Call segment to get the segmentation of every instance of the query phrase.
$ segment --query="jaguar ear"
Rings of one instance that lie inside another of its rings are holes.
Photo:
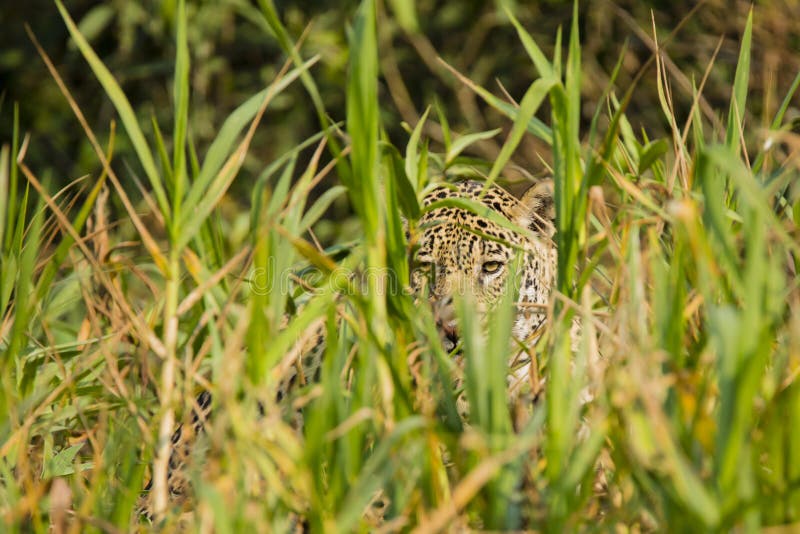
[[[546,179],[534,185],[527,190],[520,199],[521,215],[518,222],[524,225],[537,233],[552,237],[555,233],[555,228],[554,223],[555,219],[554,186],[552,179]]]

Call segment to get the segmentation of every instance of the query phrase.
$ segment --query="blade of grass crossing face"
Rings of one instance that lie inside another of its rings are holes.
[[[529,229],[523,228],[505,218],[495,210],[492,209],[482,203],[464,198],[451,197],[441,200],[437,200],[421,209],[421,213],[424,214],[434,211],[437,209],[447,207],[463,209],[487,219],[496,224],[502,227],[528,237],[534,237]],[[502,242],[502,239],[488,234],[482,234],[472,228],[468,230],[487,239]]]

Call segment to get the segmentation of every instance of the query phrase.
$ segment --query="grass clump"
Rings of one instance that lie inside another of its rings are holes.
[[[505,14],[530,58],[534,80],[519,102],[502,99],[450,68],[487,105],[510,119],[510,130],[496,160],[489,162],[466,156],[472,144],[499,134],[495,130],[455,136],[440,105],[436,107],[441,147],[422,136],[427,111],[400,149],[381,130],[376,3],[365,0],[352,20],[345,125],[330,122],[316,88],[314,64],[291,39],[270,2],[259,2],[260,15],[289,57],[276,78],[231,113],[204,154],[191,137],[187,6],[177,2],[172,131],[165,134],[156,120],[144,129],[141,118],[60,2],[56,3],[73,40],[111,101],[138,160],[126,163],[124,176],[138,179],[136,196],[113,161],[116,134],[113,123],[103,148],[52,64],[43,56],[91,143],[103,171],[57,192],[24,163],[28,142],[15,122],[13,140],[0,151],[0,414],[0,507],[5,531],[148,529],[133,516],[134,505],[149,476],[160,526],[227,531],[286,531],[302,519],[313,530],[442,530],[450,528],[573,530],[747,530],[800,523],[800,395],[797,384],[800,302],[797,280],[799,203],[793,125],[786,119],[800,76],[762,132],[747,123],[752,13],[745,26],[725,120],[710,120],[698,111],[705,79],[696,84],[688,117],[678,118],[663,50],[653,56],[660,107],[670,135],[653,139],[633,128],[625,111],[636,84],[619,96],[610,86],[600,107],[587,115],[581,102],[582,54],[576,8],[565,47],[559,32],[550,58],[509,10]],[[514,295],[491,314],[485,331],[467,299],[458,304],[466,366],[460,370],[442,349],[430,310],[405,291],[422,207],[419,202],[432,181],[471,174],[496,182],[527,133],[552,147],[559,273],[546,328],[533,348],[537,373],[547,378],[542,400],[518,429],[505,385]],[[320,132],[265,167],[253,181],[245,244],[232,249],[223,212],[226,193],[241,171],[256,129],[281,92],[299,79],[319,112]],[[201,388],[214,393],[214,414],[187,467],[195,495],[188,515],[169,504],[166,482],[172,430],[189,417]],[[363,238],[323,248],[312,231],[331,204],[346,193]],[[283,376],[324,332],[325,354],[318,380],[300,379],[289,397],[276,399]],[[460,393],[470,399],[472,419],[466,427],[455,412]],[[413,12],[393,1],[401,23],[413,29]],[[463,391],[454,391],[453,376],[463,372]],[[320,190],[332,173],[342,184]]]

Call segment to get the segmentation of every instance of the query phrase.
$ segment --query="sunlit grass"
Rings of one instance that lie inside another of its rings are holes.
[[[444,146],[433,146],[413,124],[406,147],[395,147],[383,136],[380,119],[375,2],[365,0],[352,21],[345,125],[330,124],[314,84],[314,58],[306,59],[267,1],[258,7],[289,58],[276,78],[231,113],[204,154],[192,143],[186,9],[178,1],[173,126],[144,122],[59,2],[68,31],[120,116],[121,131],[98,137],[52,66],[51,71],[94,147],[103,174],[78,180],[59,193],[25,164],[26,143],[15,123],[13,140],[0,151],[0,414],[0,506],[4,531],[117,530],[151,528],[133,515],[136,500],[150,476],[158,520],[169,529],[182,522],[192,529],[284,531],[302,521],[315,531],[375,529],[378,499],[387,530],[466,528],[608,531],[620,525],[647,530],[704,531],[800,523],[800,293],[797,282],[800,213],[795,136],[785,117],[798,81],[763,133],[746,124],[752,17],[746,22],[723,131],[706,122],[695,107],[683,123],[674,112],[668,75],[659,56],[654,58],[664,120],[673,128],[669,138],[651,139],[633,130],[625,114],[632,88],[618,98],[611,89],[587,128],[582,127],[580,36],[575,16],[562,51],[560,32],[552,59],[508,12],[529,57],[533,82],[516,105],[456,74],[488,104],[510,119],[508,136],[495,162],[464,157],[471,144],[500,132],[453,133],[440,107],[422,117],[442,126]],[[457,302],[466,364],[459,369],[441,347],[430,309],[396,287],[406,287],[421,213],[420,201],[429,183],[473,170],[489,182],[502,181],[502,171],[527,133],[553,146],[559,281],[545,332],[531,349],[547,382],[536,406],[509,406],[506,379],[514,295],[492,312],[485,332],[468,299]],[[247,245],[230,251],[220,221],[220,204],[240,170],[256,129],[278,93],[300,80],[318,111],[321,132],[266,168],[254,183]],[[167,500],[165,481],[175,422],[188,419],[201,388],[213,392],[215,411],[188,467],[195,495],[185,514]],[[321,250],[310,231],[334,199],[346,193],[363,232],[360,240]],[[322,331],[327,342],[319,381],[300,381],[288,397],[276,399],[280,381]],[[139,160],[112,166],[115,136],[125,135]],[[145,177],[148,189],[133,198],[122,170]],[[455,409],[461,393],[470,400],[470,425],[463,425]],[[309,200],[323,178],[335,172],[342,183]],[[415,28],[413,10],[393,1],[406,27]],[[123,208],[120,224],[108,219],[112,204]],[[454,376],[462,376],[463,392],[454,389]],[[341,272],[383,274],[347,278]]]

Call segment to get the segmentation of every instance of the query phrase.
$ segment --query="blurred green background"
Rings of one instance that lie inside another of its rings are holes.
[[[381,2],[379,27],[383,125],[392,141],[406,143],[402,122],[414,125],[427,106],[439,101],[456,133],[511,126],[450,75],[437,60],[438,55],[479,84],[518,98],[536,75],[503,11],[510,8],[540,43],[552,43],[557,28],[568,23],[573,2],[554,0],[532,1],[421,1],[410,15],[393,11],[400,2]],[[584,110],[590,114],[608,83],[609,74],[620,57],[623,63],[615,94],[621,95],[651,55],[654,26],[668,58],[674,103],[679,120],[684,119],[691,104],[691,84],[698,85],[721,38],[716,65],[705,85],[703,111],[726,108],[740,37],[750,2],[729,0],[693,1],[591,0],[579,3],[584,51]],[[27,161],[34,171],[60,185],[88,173],[96,176],[100,167],[70,109],[24,31],[28,24],[53,60],[98,135],[105,136],[116,113],[70,39],[53,3],[43,0],[27,2],[4,2],[0,12],[0,143],[7,143],[12,131],[14,104],[18,102],[21,131],[31,135]],[[192,59],[191,134],[200,154],[230,111],[273,79],[286,57],[266,25],[256,2],[245,0],[222,0],[189,3],[189,36]],[[167,131],[172,115],[171,89],[174,49],[175,0],[113,0],[102,2],[66,1],[66,6],[121,85],[145,126],[154,118]],[[800,65],[800,0],[768,0],[756,3],[750,105],[748,111],[755,117],[771,117]],[[301,50],[304,57],[320,53],[323,59],[313,72],[330,117],[337,122],[345,117],[343,89],[348,55],[346,32],[357,2],[275,0],[276,7],[295,41],[311,26]],[[320,129],[317,117],[301,84],[295,84],[274,103],[258,132],[245,165],[245,176],[257,174],[268,162]],[[655,65],[650,64],[627,112],[633,126],[654,137],[664,135],[668,126],[658,106]],[[513,159],[522,174],[544,175],[549,149],[528,135]],[[137,172],[123,134],[117,140],[114,164],[125,178]],[[250,180],[238,179],[230,193],[231,210],[248,203]],[[475,145],[476,155],[490,160],[499,151],[501,136]],[[442,135],[435,121],[428,121],[425,134],[435,143]],[[332,208],[339,218],[349,212],[344,199]],[[749,128],[759,128],[758,119],[748,118]],[[674,38],[664,41],[686,19]],[[799,115],[792,107],[789,118]]]

